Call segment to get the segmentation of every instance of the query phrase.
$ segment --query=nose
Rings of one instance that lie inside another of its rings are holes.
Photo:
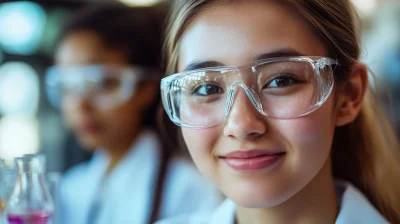
[[[64,98],[63,103],[63,107],[68,110],[72,110],[78,112],[78,111],[83,112],[91,112],[93,109],[92,103],[90,101],[89,96],[83,95],[85,94],[79,95],[81,94],[75,94],[77,95],[72,95],[65,97]]]
[[[236,94],[225,124],[224,129],[224,135],[228,137],[232,137],[237,138],[243,140],[252,140],[257,138],[261,136],[266,133],[267,129],[267,124],[266,117],[262,114],[259,111],[246,93],[244,88],[236,88]]]

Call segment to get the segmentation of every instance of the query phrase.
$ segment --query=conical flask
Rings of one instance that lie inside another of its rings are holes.
[[[27,155],[16,159],[15,158],[15,163],[17,171],[16,183],[8,202],[7,211],[7,216],[9,224],[47,224],[51,223],[52,216],[54,209],[54,204],[44,179],[45,172],[44,167],[44,155]]]

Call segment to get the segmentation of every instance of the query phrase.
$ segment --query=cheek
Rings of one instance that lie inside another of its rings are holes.
[[[79,116],[78,114],[79,112],[70,108],[67,108],[63,107],[62,109],[62,113],[64,120],[65,120],[67,125],[73,128],[77,125],[78,125]]]
[[[290,149],[294,150],[295,153],[310,152],[314,150],[323,149],[327,147],[325,145],[331,141],[333,134],[333,129],[332,122],[329,120],[332,118],[324,118],[325,116],[317,113],[312,116],[299,119],[295,121],[281,122],[280,127],[280,131],[288,144]]]
[[[311,174],[315,175],[323,166],[329,157],[330,152],[333,139],[335,124],[334,126],[333,107],[333,101],[331,99],[323,105],[320,109],[305,117],[292,120],[280,121],[276,124],[279,129],[280,134],[287,146],[286,147],[293,156],[289,157],[291,161],[288,162],[296,165],[293,167],[302,167],[296,172],[300,172],[305,175]]]
[[[212,179],[212,174],[214,171],[216,160],[214,154],[214,148],[217,141],[220,135],[221,131],[218,127],[196,130],[192,129],[182,128],[182,135],[191,156],[194,162],[199,169],[202,173],[204,175]]]

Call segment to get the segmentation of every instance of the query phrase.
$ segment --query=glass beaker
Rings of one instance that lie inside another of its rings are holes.
[[[44,155],[27,155],[16,159],[15,162],[17,173],[16,182],[13,191],[12,191],[6,211],[7,211],[8,222],[11,224],[47,224],[51,222],[54,209],[54,204],[45,181],[44,176],[45,172],[44,167]]]

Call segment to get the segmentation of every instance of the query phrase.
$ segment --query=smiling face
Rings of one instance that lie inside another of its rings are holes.
[[[182,128],[182,134],[192,157],[201,172],[215,183],[225,195],[242,207],[269,207],[279,205],[298,193],[318,175],[331,176],[329,158],[335,125],[334,98],[332,94],[318,110],[304,117],[293,119],[272,119],[261,114],[252,104],[242,88],[237,88],[232,107],[226,119],[215,127],[203,129],[194,129]],[[180,73],[194,63],[212,61],[216,65],[241,65],[249,63],[259,56],[271,53],[275,55],[300,54],[306,56],[328,56],[321,40],[313,33],[304,20],[284,5],[271,1],[253,1],[244,3],[241,1],[205,9],[196,15],[184,32],[180,43],[178,69]],[[244,162],[237,159],[243,157],[259,157]]]

